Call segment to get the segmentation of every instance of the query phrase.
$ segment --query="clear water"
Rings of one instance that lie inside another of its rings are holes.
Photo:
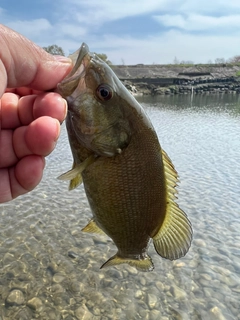
[[[151,245],[150,253],[155,264],[155,270],[150,273],[142,273],[127,265],[100,270],[99,268],[115,251],[115,247],[110,239],[96,235],[82,233],[80,229],[86,225],[91,215],[82,186],[68,193],[67,184],[55,178],[71,167],[71,154],[68,145],[66,131],[63,126],[60,140],[55,151],[48,157],[44,177],[39,187],[32,192],[0,207],[0,319],[89,319],[148,319],[152,320],[193,319],[224,319],[231,320],[240,319],[240,163],[240,98],[236,95],[178,96],[143,97],[139,99],[154,124],[162,146],[171,158],[180,176],[179,195],[178,203],[188,215],[193,225],[194,236],[191,248],[185,257],[173,262],[165,260],[158,256]]]

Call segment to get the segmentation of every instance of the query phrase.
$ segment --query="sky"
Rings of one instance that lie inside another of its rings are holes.
[[[215,62],[215,58],[222,58],[226,60],[240,54],[240,0],[124,0],[32,0],[0,0],[0,22],[27,37],[42,47],[55,44],[63,48],[65,55],[72,53],[78,49],[82,42],[86,42],[92,52],[107,54],[109,60],[114,64],[164,64],[176,61],[191,61],[195,63],[206,63]]]

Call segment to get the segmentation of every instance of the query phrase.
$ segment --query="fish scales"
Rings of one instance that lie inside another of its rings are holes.
[[[185,255],[190,247],[192,236],[191,224],[186,215],[175,202],[178,177],[173,165],[166,153],[162,150],[155,131],[150,121],[142,108],[134,98],[127,90],[113,72],[96,54],[90,53],[87,45],[83,44],[78,52],[71,58],[76,62],[72,71],[58,86],[58,92],[67,100],[69,109],[66,121],[67,130],[74,161],[72,169],[59,177],[63,180],[70,180],[70,189],[75,188],[83,181],[86,194],[92,211],[93,217],[83,231],[88,232],[105,233],[112,239],[117,248],[117,253],[102,265],[104,267],[127,263],[142,271],[150,271],[154,268],[153,263],[147,252],[150,241],[152,238],[157,253],[164,258],[172,260],[177,259]]]
[[[100,158],[83,172],[83,177],[86,193],[90,201],[90,205],[94,213],[93,215],[95,220],[99,225],[114,241],[120,251],[126,254],[138,254],[140,249],[146,247],[157,226],[161,224],[164,217],[165,210],[164,203],[159,196],[154,190],[159,190],[164,195],[165,191],[164,186],[155,178],[162,175],[162,170],[158,165],[157,161],[151,161],[152,152],[147,152],[148,148],[145,149],[146,153],[147,161],[132,150],[138,145],[138,139],[133,139],[137,141],[131,141],[128,147],[120,156],[113,159],[109,158],[107,160]],[[148,165],[148,161],[152,168],[151,173],[145,169]],[[95,181],[93,187],[88,181]],[[147,216],[143,216],[142,212],[145,212]],[[145,246],[141,245],[144,240]],[[158,213],[162,211],[162,216]],[[156,156],[160,156],[159,152]],[[116,223],[118,227],[116,230]]]

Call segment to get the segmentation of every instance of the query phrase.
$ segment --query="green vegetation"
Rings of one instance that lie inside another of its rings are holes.
[[[100,54],[96,53],[98,57],[108,64],[108,65],[112,65],[112,62],[109,60],[108,59],[107,55],[103,53],[98,53]]]
[[[60,47],[54,44],[55,45],[51,45],[47,47],[43,47],[44,50],[53,55],[60,55],[64,56],[65,55],[63,49]]]

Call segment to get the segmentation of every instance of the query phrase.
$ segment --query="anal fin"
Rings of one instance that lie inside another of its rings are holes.
[[[152,261],[150,257],[146,254],[145,257],[140,259],[128,257],[121,257],[117,254],[113,256],[108,260],[101,266],[101,269],[107,267],[114,266],[126,263],[140,271],[146,272],[151,271],[154,269],[154,266]]]

